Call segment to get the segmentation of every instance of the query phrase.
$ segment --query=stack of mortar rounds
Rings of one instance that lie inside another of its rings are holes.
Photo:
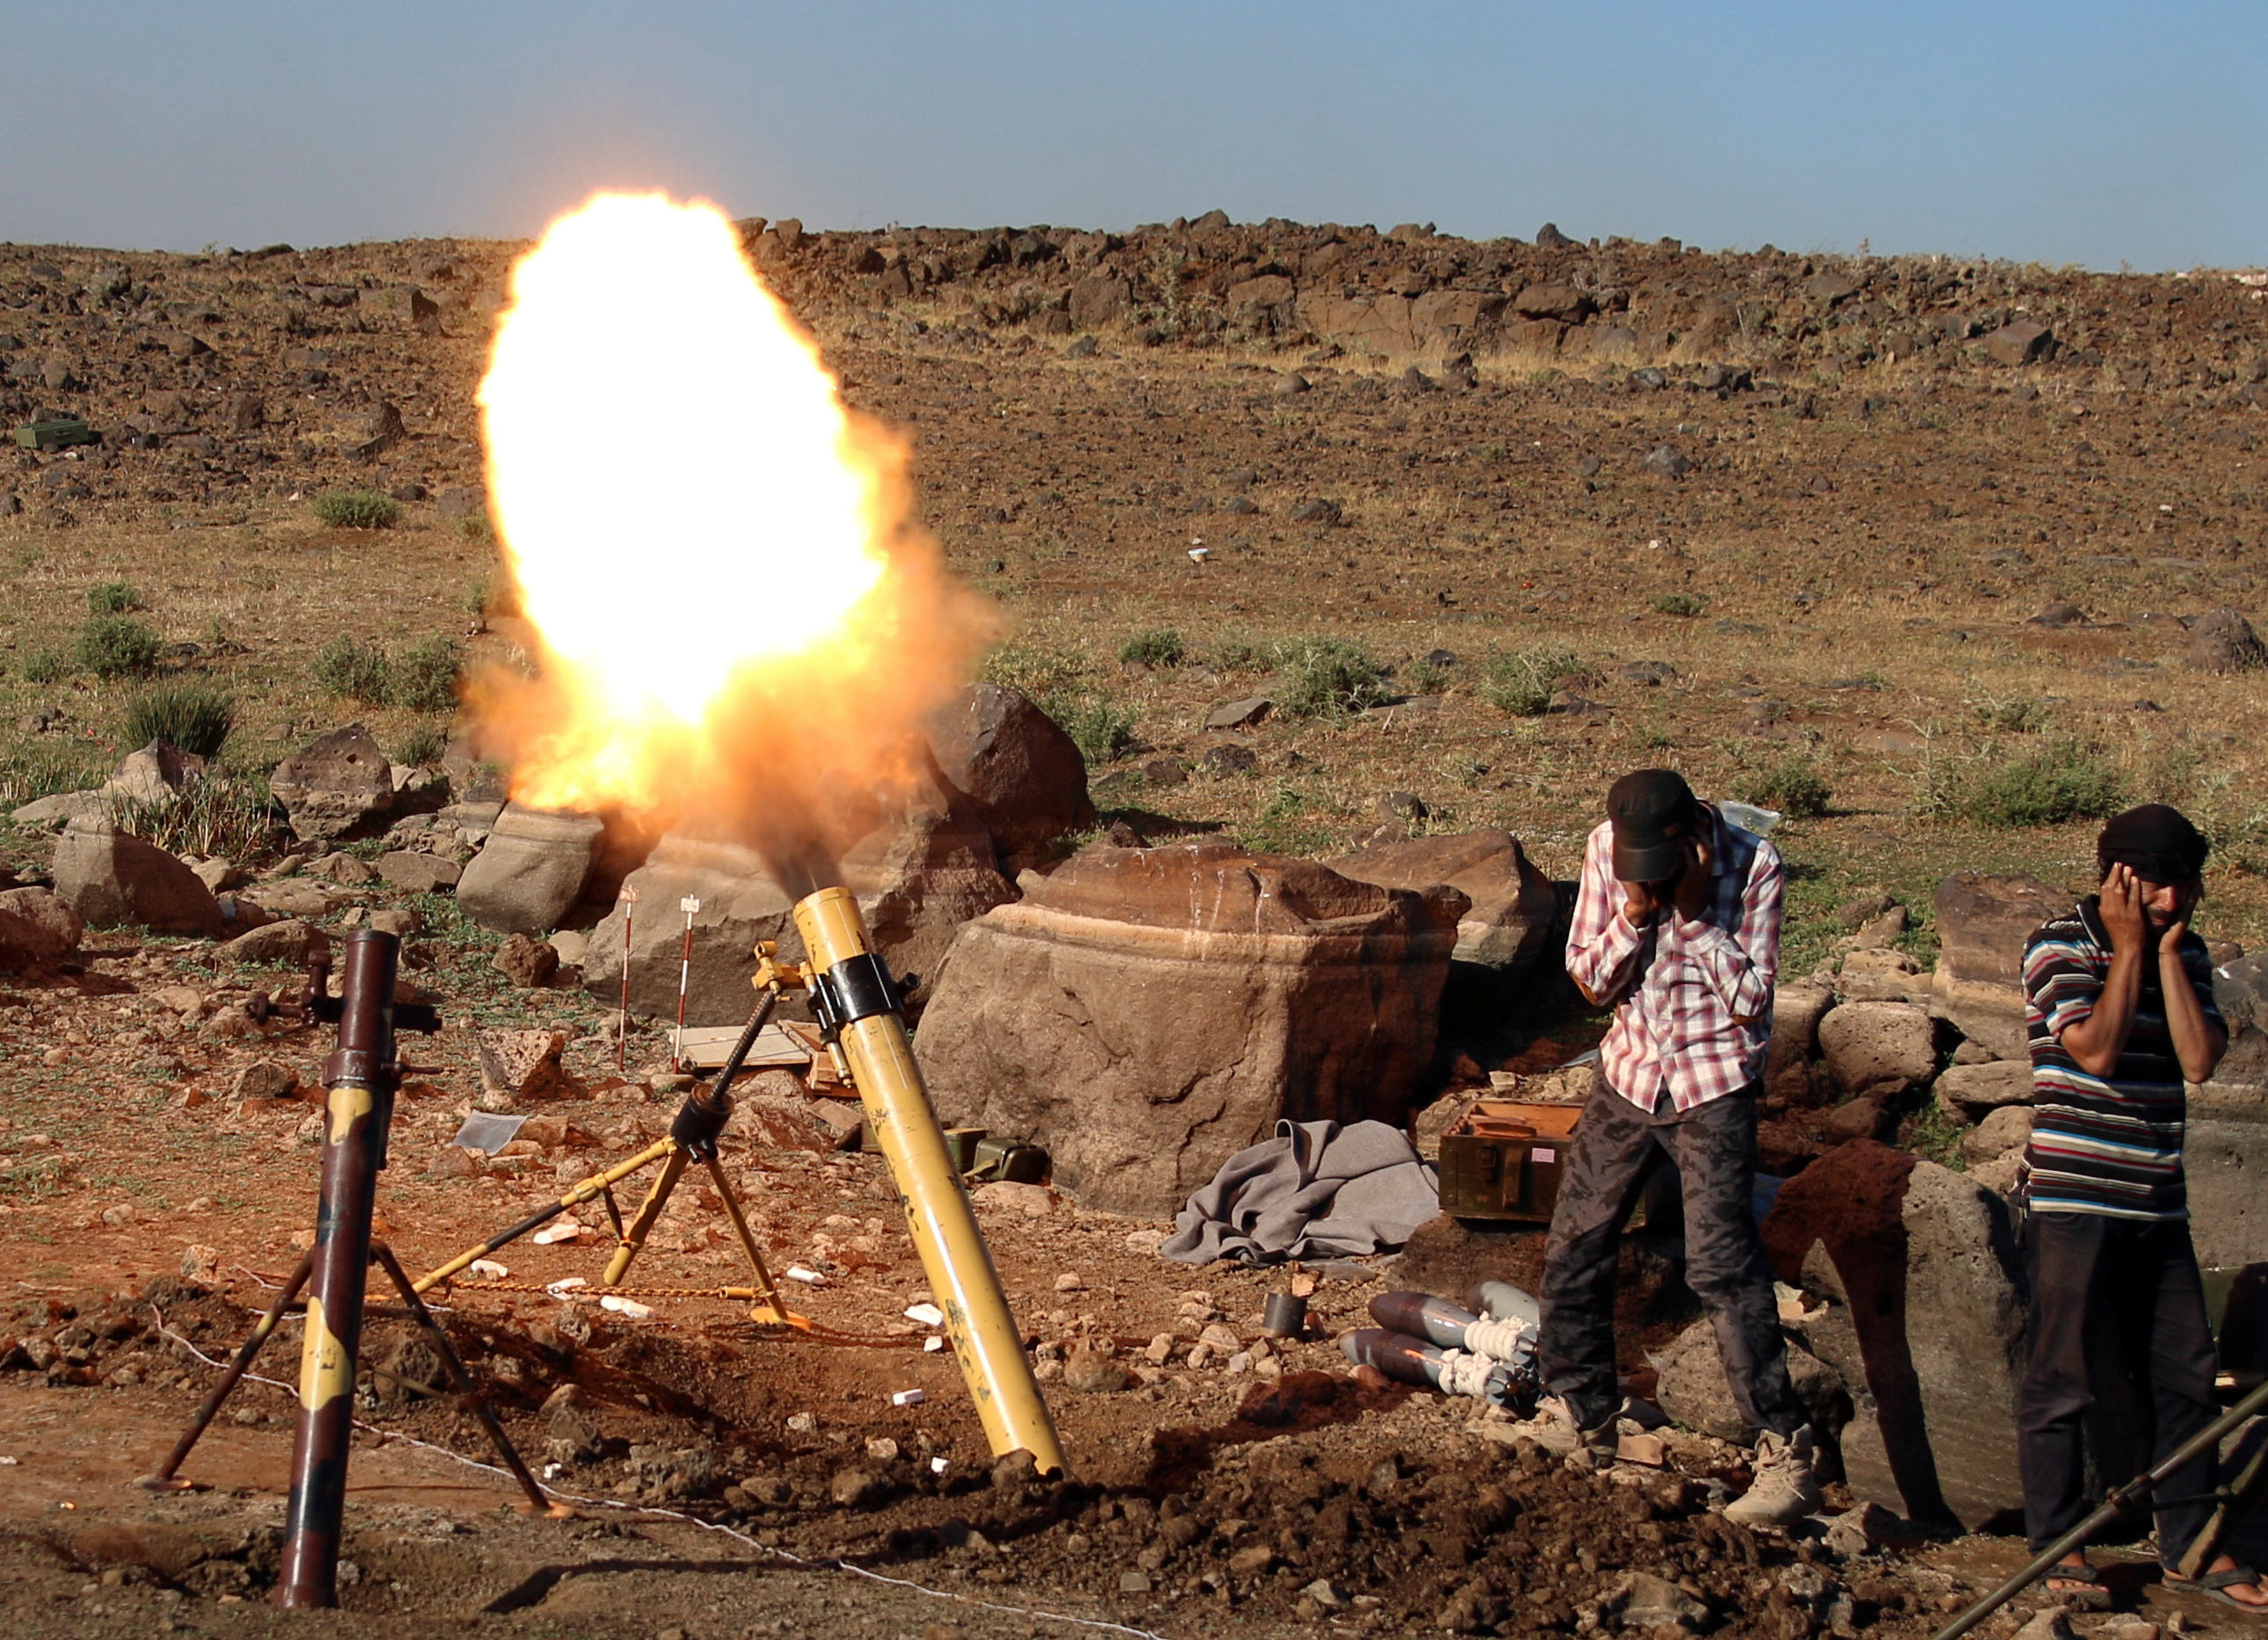
[[[1340,1338],[1342,1350],[1352,1362],[1371,1366],[1388,1379],[1452,1394],[1467,1395],[1522,1410],[1533,1406],[1541,1387],[1535,1353],[1539,1309],[1530,1295],[1506,1283],[1485,1283],[1476,1295],[1482,1313],[1432,1295],[1406,1291],[1383,1294],[1373,1298],[1368,1310],[1379,1327],[1351,1331]]]

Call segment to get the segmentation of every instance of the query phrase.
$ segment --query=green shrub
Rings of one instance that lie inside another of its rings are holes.
[[[413,725],[401,739],[393,755],[393,761],[409,767],[430,766],[439,762],[446,748],[448,735],[446,724],[431,721],[424,721]]]
[[[1488,702],[1511,716],[1531,717],[1543,715],[1559,680],[1580,671],[1580,663],[1572,652],[1544,645],[1503,653],[1491,651],[1479,665],[1480,694]]]
[[[1180,632],[1171,629],[1158,629],[1139,634],[1127,640],[1119,651],[1119,660],[1160,669],[1176,667],[1182,665],[1186,657],[1186,648]]]
[[[1832,794],[1826,781],[1807,758],[1788,757],[1761,769],[1748,773],[1737,788],[1737,794],[1743,801],[1778,812],[1788,818],[1812,818],[1825,814]]]
[[[1451,680],[1451,673],[1447,668],[1422,658],[1398,672],[1398,680],[1408,694],[1414,695],[1431,695],[1443,693]]]
[[[1703,613],[1707,602],[1705,596],[1684,592],[1667,593],[1656,599],[1653,607],[1657,613],[1677,617],[1694,617]]]
[[[1383,669],[1357,644],[1337,638],[1308,637],[1280,645],[1277,658],[1280,683],[1278,703],[1291,716],[1307,718],[1340,716],[1381,704],[1392,695]]]
[[[1137,743],[1134,714],[1102,695],[1089,695],[1068,702],[1055,702],[1044,709],[1075,742],[1089,766],[1098,766],[1116,760]]]
[[[224,857],[240,863],[275,850],[281,823],[264,783],[216,776],[189,785],[170,802],[149,805],[115,796],[107,802],[113,819],[122,830],[174,854]]]
[[[446,712],[454,710],[459,680],[463,668],[463,652],[453,639],[437,635],[420,641],[393,663],[387,682],[386,702],[418,712]]]
[[[1954,795],[1954,811],[1980,826],[2011,828],[2058,825],[2077,820],[2104,818],[2118,811],[2122,784],[2117,773],[2091,751],[2071,741],[2057,741],[2028,758],[2012,761],[1987,761],[1970,774]]]
[[[154,668],[161,649],[159,637],[151,628],[128,615],[99,615],[85,624],[78,636],[77,650],[80,667],[105,679],[148,673]]]
[[[90,612],[97,615],[117,614],[146,609],[146,606],[135,588],[126,582],[110,582],[98,585],[89,589],[86,596]]]
[[[369,491],[329,492],[314,497],[312,505],[316,517],[328,526],[361,530],[389,529],[400,519],[401,504],[386,494]]]
[[[319,687],[329,696],[373,704],[383,703],[388,695],[389,661],[384,650],[377,643],[365,643],[344,636],[332,639],[318,654],[312,666],[313,675]]]
[[[124,740],[136,748],[158,739],[199,756],[210,758],[219,751],[233,726],[235,702],[232,697],[200,684],[175,684],[155,687],[130,701],[124,716]]]
[[[979,669],[983,680],[1014,689],[1037,702],[1063,695],[1080,685],[1087,669],[1083,657],[1066,655],[1017,641],[998,645],[985,657]]]
[[[1967,702],[1980,723],[1990,731],[2000,733],[2030,733],[2045,726],[2052,710],[2048,702],[2029,697],[2014,696],[2011,697],[1986,697]]]
[[[1242,637],[1229,637],[1219,641],[1208,654],[1208,664],[1217,671],[1233,673],[1251,673],[1267,671],[1271,664],[1270,652],[1262,646]]]
[[[57,681],[70,674],[71,662],[64,653],[54,649],[43,648],[33,651],[27,655],[22,666],[22,675],[28,683],[43,684]]]

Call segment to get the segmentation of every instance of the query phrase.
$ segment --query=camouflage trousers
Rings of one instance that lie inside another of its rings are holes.
[[[1565,1399],[1585,1429],[1596,1427],[1621,1406],[1613,1327],[1622,1230],[1653,1165],[1666,1160],[1677,1169],[1683,1196],[1686,1282],[1701,1300],[1711,1322],[1735,1404],[1749,1426],[1788,1435],[1809,1421],[1788,1376],[1772,1282],[1751,1205],[1756,1155],[1756,1085],[1681,1114],[1663,1097],[1656,1112],[1644,1111],[1614,1092],[1601,1076],[1585,1107],[1550,1228],[1541,1309],[1540,1361],[1547,1390]]]

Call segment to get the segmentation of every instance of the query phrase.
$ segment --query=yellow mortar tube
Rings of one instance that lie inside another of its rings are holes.
[[[907,1212],[912,1237],[994,1455],[1027,1451],[1042,1474],[1067,1472],[1062,1448],[974,1213],[954,1166],[899,1013],[892,1010],[844,1025],[839,1043]],[[799,901],[793,911],[815,982],[843,961],[871,952],[870,937],[851,893],[836,886]]]

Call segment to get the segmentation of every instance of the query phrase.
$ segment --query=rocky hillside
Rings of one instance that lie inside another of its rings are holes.
[[[1572,241],[1547,224],[1533,242],[1278,222],[1237,225],[1219,214],[1120,233],[1053,228],[807,232],[795,221],[740,224],[756,262],[821,333],[854,342],[875,321],[982,349],[1101,331],[1114,346],[1368,354],[1445,365],[1447,386],[1470,380],[1463,354],[1590,376],[1658,369],[1725,392],[1764,372],[1808,388],[1842,382],[1862,390],[1871,371],[1905,361],[1954,372],[2055,371],[2092,387],[2179,406],[2254,408],[2268,398],[2268,275],[2107,276],[1974,261],[1707,254],[1670,241]],[[121,519],[352,482],[473,511],[479,464],[472,390],[517,245],[438,240],[187,256],[0,246],[0,416],[13,423],[55,415],[85,416],[104,436],[99,447],[64,455],[18,452],[0,471],[0,511],[62,526],[94,506]]]

